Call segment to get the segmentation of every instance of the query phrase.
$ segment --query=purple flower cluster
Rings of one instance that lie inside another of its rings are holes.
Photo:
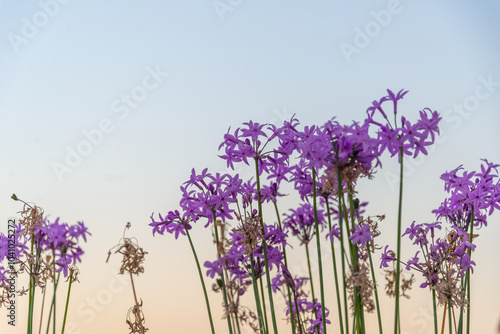
[[[436,136],[439,132],[438,124],[441,118],[437,112],[426,108],[420,111],[420,118],[417,122],[413,124],[402,115],[399,126],[396,118],[398,110],[398,101],[402,99],[406,95],[408,91],[401,90],[395,95],[391,90],[387,90],[388,95],[383,97],[378,101],[373,101],[372,106],[367,109],[368,118],[367,121],[372,124],[378,126],[377,139],[379,142],[379,154],[381,154],[386,148],[392,156],[398,154],[399,161],[401,161],[401,150],[406,155],[417,157],[420,153],[427,155],[428,153],[426,147],[434,143]],[[392,100],[393,116],[393,125],[387,113],[383,110],[383,104]],[[375,120],[375,116],[378,112],[384,119],[382,123]]]
[[[441,203],[439,208],[433,211],[439,218],[443,218],[449,223],[456,226],[467,229],[473,219],[474,225],[479,227],[487,225],[487,215],[491,215],[495,209],[500,210],[500,183],[498,175],[498,168],[500,165],[491,163],[484,159],[484,163],[481,166],[481,172],[474,171],[470,172],[466,171],[460,166],[449,172],[442,174],[441,179],[445,181],[445,190],[451,195]]]
[[[439,131],[440,114],[427,108],[420,111],[420,119],[413,124],[403,116],[397,124],[398,103],[408,92],[402,90],[395,94],[388,89],[388,95],[377,101],[367,110],[368,117],[364,122],[342,125],[333,119],[320,126],[300,126],[295,116],[280,126],[249,121],[233,131],[229,128],[219,148],[221,158],[225,160],[228,168],[235,169],[235,163],[255,164],[256,172],[255,179],[241,180],[238,175],[210,174],[206,168],[199,174],[193,169],[188,181],[181,186],[180,210],[171,211],[157,219],[151,215],[153,234],[172,233],[177,238],[191,228],[192,223],[201,219],[206,220],[205,228],[216,221],[215,232],[220,227],[222,234],[217,241],[218,259],[204,262],[206,274],[221,286],[221,275],[241,287],[241,295],[253,279],[273,273],[272,281],[267,283],[275,293],[285,285],[292,289],[297,300],[287,312],[294,315],[309,313],[307,332],[322,332],[327,314],[319,302],[309,300],[301,288],[309,278],[294,278],[284,265],[288,234],[296,236],[302,245],[308,245],[315,234],[323,232],[329,222],[339,219],[337,209],[342,212],[341,226],[335,224],[325,234],[330,243],[341,238],[341,231],[351,233],[343,241],[355,246],[348,248],[352,255],[345,257],[359,262],[347,265],[359,272],[344,273],[358,289],[357,302],[369,302],[371,292],[369,276],[361,277],[360,272],[368,273],[367,252],[374,248],[374,239],[379,233],[376,222],[361,216],[365,204],[354,198],[356,182],[360,176],[372,177],[377,167],[381,167],[380,156],[387,149],[392,156],[402,154],[417,157],[420,153],[427,154],[427,147],[434,142]],[[292,184],[302,200],[301,206],[283,214],[283,224],[270,224],[260,211],[264,203],[274,205],[273,211],[279,212],[277,206],[284,182]],[[461,245],[466,255],[469,247],[457,237],[454,262],[462,268],[468,268],[473,263],[462,253],[457,258]],[[382,268],[395,259],[393,252],[386,247],[382,256]],[[390,120],[384,108],[391,100],[395,120]],[[230,220],[236,221],[237,227],[228,230]],[[415,232],[410,238],[421,240],[422,236]],[[423,230],[438,228],[422,225]],[[382,123],[376,120],[378,114],[382,115]]]
[[[37,263],[33,270],[39,275],[45,270],[55,263],[56,267],[56,272],[62,272],[65,278],[69,273],[69,267],[77,263],[81,262],[81,257],[84,253],[80,245],[80,240],[86,241],[87,235],[90,235],[83,222],[78,222],[74,225],[60,222],[59,218],[52,222],[45,217],[42,224],[34,227],[31,234],[27,233],[21,224],[16,225],[16,233],[8,236],[0,234],[0,264],[6,260],[10,262],[15,261],[15,265],[21,265],[20,271],[28,271],[30,260],[32,256],[27,245],[32,242],[34,246],[34,253],[37,254],[39,259],[45,259],[46,254],[52,256],[51,263]],[[5,286],[8,273],[14,269],[13,267],[0,265],[0,286]],[[28,272],[31,276],[34,272]]]
[[[234,163],[243,162],[249,166],[249,159],[257,159],[259,167],[259,175],[264,172],[268,173],[268,178],[273,179],[279,184],[283,180],[287,180],[286,174],[288,173],[287,162],[288,157],[293,153],[296,148],[294,143],[295,139],[294,133],[296,132],[294,125],[296,121],[293,117],[290,122],[285,122],[283,126],[278,128],[272,124],[261,124],[251,121],[243,123],[244,127],[237,128],[232,135],[229,130],[224,136],[224,141],[219,145],[219,150],[224,149],[225,154],[219,156],[226,161],[228,168],[234,169]],[[279,147],[272,149],[269,144],[277,137],[279,141]]]
[[[315,224],[314,209],[312,205],[308,203],[304,203],[295,210],[290,208],[291,214],[284,214],[283,225],[285,230],[288,230],[301,241],[301,244],[308,244],[312,239],[315,234]],[[326,223],[324,214],[323,210],[317,210],[318,220],[318,224],[323,228],[325,227]]]
[[[159,216],[160,220],[156,221],[152,215],[151,217],[152,223],[148,224],[153,227],[153,235],[157,232],[163,235],[166,230],[169,233],[174,233],[176,240],[180,234],[185,235],[185,230],[190,228],[189,222],[197,222],[200,218],[208,219],[205,227],[214,222],[214,218],[220,218],[223,222],[227,219],[232,219],[232,214],[234,210],[229,205],[236,202],[237,195],[245,192],[242,182],[238,175],[234,176],[217,173],[213,176],[206,168],[198,175],[193,167],[190,178],[182,187],[181,185],[182,197],[180,201],[180,206],[183,210],[182,216],[178,210],[173,211],[169,211],[165,217]]]
[[[438,293],[438,298],[445,300],[449,297],[452,305],[464,305],[466,301],[459,280],[465,277],[469,271],[473,274],[475,263],[470,257],[476,246],[473,242],[473,237],[470,232],[473,226],[480,228],[487,225],[487,215],[491,215],[495,209],[500,209],[500,185],[497,168],[500,166],[484,160],[480,172],[472,171],[473,172],[464,171],[462,165],[449,172],[442,174],[441,178],[445,183],[445,190],[451,195],[441,203],[439,208],[433,211],[436,215],[438,220],[444,219],[450,229],[443,237],[436,237],[436,231],[443,229],[443,221],[417,224],[413,222],[402,235],[407,237],[421,249],[410,259],[406,263],[406,270],[414,269],[421,272],[426,280],[420,286],[424,288],[430,286]],[[388,262],[394,260],[386,246],[382,259],[382,266],[386,267]]]
[[[56,272],[63,272],[64,277],[68,277],[69,266],[81,262],[81,257],[84,253],[79,244],[79,240],[82,239],[86,242],[86,236],[90,234],[85,226],[83,222],[79,222],[75,225],[70,225],[66,223],[61,223],[59,218],[52,222],[51,223],[46,217],[42,226],[35,228],[34,235],[33,235],[35,243],[39,248],[42,253],[53,254],[57,268]]]
[[[22,226],[19,222],[15,227],[15,233],[7,235],[0,233],[0,287],[9,285],[8,278],[10,273],[14,272],[15,268],[10,264],[17,263],[19,259],[23,256],[28,249],[27,245],[28,239],[22,232],[25,232]],[[8,262],[5,266],[3,265],[4,261]]]

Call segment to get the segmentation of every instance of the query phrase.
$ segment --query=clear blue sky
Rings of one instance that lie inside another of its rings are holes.
[[[15,216],[20,206],[9,199],[12,192],[38,204],[53,216],[69,222],[84,220],[93,234],[83,259],[80,290],[74,290],[74,305],[82,307],[71,320],[85,333],[97,328],[124,328],[123,317],[131,300],[129,285],[90,318],[85,298],[98,296],[114,280],[112,273],[119,263],[104,264],[107,251],[118,241],[127,220],[133,223],[132,231],[147,247],[146,274],[137,280],[152,332],[191,332],[208,330],[203,322],[190,322],[192,312],[204,313],[194,265],[185,240],[175,242],[168,237],[152,237],[148,225],[151,212],[164,212],[177,207],[180,185],[189,175],[191,167],[225,171],[224,162],[217,158],[217,148],[229,126],[233,128],[250,119],[260,123],[278,123],[294,114],[304,124],[321,124],[335,115],[340,122],[361,121],[370,102],[383,96],[387,88],[410,90],[401,107],[408,118],[416,117],[418,110],[426,106],[443,113],[442,137],[430,156],[409,166],[406,179],[406,221],[432,219],[430,212],[444,197],[439,175],[462,164],[469,169],[478,169],[481,157],[500,163],[500,19],[499,1],[384,1],[343,3],[328,1],[293,1],[255,2],[240,0],[200,1],[28,1],[0,0],[0,183],[0,231],[5,231],[8,217]],[[500,223],[497,213],[478,247],[478,269],[477,301],[499,300],[498,268],[490,268],[500,250],[494,235],[500,233]],[[396,195],[391,178],[398,171],[394,161],[386,160],[375,181],[362,186],[376,213],[394,214]],[[493,331],[500,313],[498,304],[475,314],[478,330]],[[207,255],[214,250],[201,225],[194,236]],[[422,325],[410,310],[406,314],[407,333],[418,333]],[[427,300],[413,302],[418,306],[427,307]],[[381,199],[395,198],[389,205]],[[7,327],[2,320],[0,332]]]

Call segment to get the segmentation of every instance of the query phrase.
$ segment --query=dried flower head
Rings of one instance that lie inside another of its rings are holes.
[[[132,286],[135,303],[133,307],[130,308],[127,314],[126,322],[129,326],[130,334],[138,333],[143,334],[148,330],[145,326],[145,320],[142,308],[143,303],[141,298],[140,304],[137,297],[133,278],[133,274],[138,275],[140,273],[144,273],[144,269],[143,264],[146,253],[138,244],[137,240],[134,238],[125,238],[125,231],[131,227],[130,221],[128,222],[124,230],[122,239],[120,239],[119,243],[108,251],[107,263],[112,253],[112,250],[116,248],[115,253],[123,254],[122,263],[119,272],[121,274],[128,272],[130,277]]]
[[[123,236],[119,243],[108,251],[108,257],[106,261],[107,263],[112,253],[112,250],[116,248],[114,252],[115,254],[118,253],[123,255],[121,268],[118,273],[123,274],[126,272],[137,275],[144,272],[143,263],[145,259],[146,252],[139,246],[137,240],[134,238],[125,238],[125,231],[130,228],[131,224],[128,222],[126,226],[124,231]]]
[[[34,232],[37,227],[41,227],[43,224],[43,218],[44,210],[34,204],[30,204],[20,199],[14,194],[10,197],[16,201],[20,201],[24,203],[23,210],[19,212],[21,216],[19,220],[20,224],[25,228],[20,231],[20,235],[30,235]]]

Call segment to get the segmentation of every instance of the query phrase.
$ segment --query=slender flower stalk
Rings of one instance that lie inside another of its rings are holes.
[[[320,282],[320,287],[321,301],[322,311],[321,309],[322,314],[323,332],[325,334],[327,333],[326,324],[325,301],[325,296],[323,278],[322,260],[321,251],[320,241],[319,224],[317,208],[316,187],[316,172],[314,166],[312,169],[313,193],[313,202],[315,223],[316,235],[317,246],[318,260],[318,266]]]
[[[339,223],[341,254],[341,258],[342,274],[345,275],[346,271],[345,259],[344,238],[344,230],[345,230],[343,222],[343,214],[346,212],[343,209],[343,196],[342,183],[340,175],[340,169],[341,168],[337,167],[337,182],[338,204],[338,210],[339,214],[338,215]],[[343,290],[345,317],[346,334],[349,334],[349,323],[347,299],[347,290],[346,281],[347,280],[343,279]],[[347,220],[345,220],[345,221],[347,225]]]
[[[435,291],[436,290],[432,289],[433,311],[433,316],[434,330],[435,334],[438,334],[438,324],[437,315],[436,298]]]
[[[339,290],[338,273],[336,260],[336,256],[334,248],[333,240],[333,236],[330,244],[332,256],[332,261],[334,277],[337,303],[338,312],[339,320],[339,325],[341,334],[344,334],[344,329],[342,311],[340,291]],[[328,223],[328,227],[330,231],[332,231],[332,227],[330,207],[329,205],[328,198],[325,198],[325,203],[327,211]],[[340,218],[340,211],[339,216]]]
[[[53,334],[55,334],[56,330],[56,299],[57,285],[55,279],[54,282],[53,301],[53,310],[54,308],[53,317]],[[55,256],[55,252],[53,249],[53,256],[54,276],[55,278],[56,269]]]
[[[51,322],[52,324],[53,316],[53,312],[55,312],[55,292],[54,292],[52,300],[51,305],[49,312],[47,326],[46,330],[46,334],[50,333],[49,332]],[[60,276],[60,273],[59,273],[56,280],[54,276],[54,291],[55,289],[56,291]]]
[[[308,270],[309,277],[311,290],[312,300],[315,300],[315,293],[314,289],[313,278],[312,274],[310,257],[309,248],[309,244],[307,243],[305,243],[306,255]]]
[[[471,308],[470,307],[471,294],[470,279],[470,274],[471,270],[470,266],[467,270],[466,276],[467,288],[467,299],[469,303],[468,307],[467,308],[467,325],[466,330],[467,334],[471,333],[470,332],[470,312]],[[471,213],[470,224],[469,243],[473,244],[472,243],[473,238],[474,216],[474,208],[472,208]],[[471,249],[469,246],[468,251],[469,259],[471,256]]]
[[[48,289],[44,289],[43,292],[42,301],[42,305],[40,317],[39,326],[39,332],[37,333],[41,334],[42,324],[43,315],[45,303],[46,290]]]
[[[253,254],[250,256],[251,264],[251,274],[253,287],[254,295],[257,311],[259,323],[259,329],[261,334],[267,334],[268,332],[268,328],[265,322],[264,323],[264,318],[259,295],[259,290],[257,285],[257,281],[255,275],[255,264]]]
[[[73,274],[70,274],[69,278],[69,282],[67,295],[65,309],[62,327],[61,334],[64,334],[67,316],[70,297],[70,294],[73,281]]]
[[[452,322],[452,312],[451,303],[449,300],[448,305],[448,316],[449,330],[449,334],[452,334],[452,327],[453,329]]]
[[[280,230],[283,231],[282,222],[281,224],[281,219],[276,201],[274,201],[275,212],[276,212],[278,223]],[[287,284],[287,286],[288,306],[291,311],[292,309],[292,301],[290,288]],[[289,268],[288,267],[287,257],[286,248],[286,244],[283,248],[283,254],[285,267]],[[296,333],[295,319],[294,318],[292,313],[291,320],[292,333]]]
[[[225,280],[224,275],[225,274],[221,273],[220,278],[221,276],[223,297],[225,308],[226,318],[228,325],[229,334],[233,334],[233,330],[232,327],[230,314],[229,310],[229,306],[227,292]],[[217,257],[220,258],[221,256],[219,249],[220,240],[219,239],[218,230],[217,225],[214,224],[214,231],[216,239],[217,251]],[[214,219],[214,223],[216,221],[215,212],[213,212]]]
[[[260,178],[259,167],[259,163],[257,158],[255,158],[256,177],[257,185],[258,207],[258,211],[261,228],[262,236],[262,244],[264,255],[267,282],[269,299],[270,308],[274,333],[277,334],[278,332],[275,313],[274,308],[273,294],[272,294],[270,273],[268,259],[267,246],[265,234],[265,229],[263,219],[262,204],[261,191]]]
[[[264,316],[264,323],[266,332],[269,332],[269,325],[268,321],[266,305],[265,298],[265,290],[263,284],[262,276],[260,276],[259,279],[260,290],[261,294],[262,308],[262,312]]]
[[[399,330],[399,326],[400,308],[400,272],[401,244],[401,236],[402,212],[403,190],[403,153],[403,146],[400,149],[401,162],[400,160],[400,177],[399,198],[398,211],[397,234],[397,240],[396,263],[395,302],[395,313],[394,330],[394,334],[398,334]]]
[[[33,321],[33,314],[34,302],[35,292],[34,294],[35,287],[35,283],[34,278],[31,273],[33,272],[33,266],[34,265],[30,264],[30,273],[29,286],[28,317],[27,333],[30,334],[32,333]],[[30,254],[33,254],[34,240],[33,234],[32,232],[31,241],[31,245]]]
[[[188,229],[186,229],[186,234],[188,238],[189,242],[196,264],[199,276],[203,291],[206,305],[212,334],[215,334],[215,331],[212,316],[210,305],[206,288],[204,281],[203,276],[198,258],[191,238]]]
[[[382,324],[380,308],[378,293],[378,290],[376,280],[373,263],[371,253],[367,246],[367,250],[369,258],[371,272],[373,281],[375,298],[376,303],[377,315],[379,330],[379,334],[383,334]]]

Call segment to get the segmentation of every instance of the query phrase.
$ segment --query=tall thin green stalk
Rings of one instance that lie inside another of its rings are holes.
[[[438,334],[438,326],[437,313],[436,300],[435,291],[436,290],[432,289],[433,308],[434,324],[434,330],[435,334]]]
[[[313,302],[315,299],[315,294],[313,280],[312,272],[311,267],[310,255],[309,248],[309,244],[307,243],[305,243],[306,254],[308,269],[309,279],[310,281],[311,291]]]
[[[278,208],[277,203],[276,201],[273,201],[277,217],[278,223],[279,226],[281,231],[283,231],[281,220]],[[287,285],[288,306],[289,306],[290,311],[292,311],[292,304],[290,287]],[[283,248],[284,263],[286,268],[288,268],[287,256],[286,249],[286,244]],[[292,316],[290,317],[291,321],[292,333],[296,334],[295,321],[292,313],[291,312]]]
[[[33,317],[34,299],[35,295],[34,292],[35,288],[35,284],[33,274],[33,264],[30,264],[30,269],[29,290],[28,312],[28,315],[27,333],[30,334],[32,333],[33,321]],[[31,237],[31,243],[30,254],[32,254],[33,256],[34,240],[34,235],[32,232]]]
[[[54,282],[54,293],[53,304],[54,308],[53,317],[53,334],[55,334],[56,330],[56,297],[57,285],[55,279]],[[55,252],[53,249],[53,256],[54,272],[54,276],[55,278],[56,267],[55,256]]]
[[[44,289],[43,290],[42,305],[40,317],[39,328],[39,334],[41,334],[41,330],[42,326],[43,315],[45,303],[45,298],[47,289],[46,288]]]
[[[49,332],[52,317],[52,313],[55,312],[55,291],[52,299],[51,306],[49,312],[47,326],[46,330],[46,334],[50,333]],[[60,276],[60,273],[59,273],[56,280],[55,275],[54,278],[54,285],[55,289],[54,290],[56,290],[59,280]],[[55,320],[55,317],[54,318]]]
[[[70,294],[73,281],[73,273],[71,272],[70,274],[68,290],[66,302],[64,315],[61,334],[64,334],[67,316],[68,306],[69,306]]]
[[[320,282],[321,305],[322,309],[323,334],[327,333],[326,325],[325,304],[325,298],[323,278],[322,261],[320,241],[319,224],[317,209],[316,186],[316,172],[314,166],[312,169],[313,195],[313,203],[315,223],[316,236],[318,259],[318,266]]]
[[[274,333],[277,334],[278,332],[275,313],[274,308],[274,304],[271,285],[271,280],[268,260],[267,251],[267,244],[265,234],[265,229],[263,219],[262,205],[260,180],[259,165],[257,156],[254,160],[255,161],[256,175],[257,188],[258,204],[258,209],[259,219],[261,227],[262,237],[262,243],[264,254],[266,273],[268,291],[270,308]]]
[[[265,290],[263,286],[263,283],[262,276],[259,277],[260,290],[261,294],[262,310],[264,317],[265,328],[268,333],[269,331],[269,327],[267,313],[266,305],[265,300],[265,296],[264,292]]]
[[[251,269],[252,281],[256,306],[259,320],[260,333],[263,334],[267,334],[268,330],[265,324],[259,295],[259,290],[257,284],[257,280],[255,276],[255,271],[254,267],[255,265],[254,261],[253,254],[250,255],[251,263]]]
[[[448,316],[449,330],[449,334],[452,334],[452,316],[451,301],[449,297],[448,298]]]
[[[339,325],[341,334],[344,334],[344,329],[342,313],[341,299],[340,295],[338,277],[336,260],[336,256],[333,242],[330,243],[331,248],[333,268],[335,285],[337,304],[339,320]],[[331,232],[332,227],[331,218],[330,206],[329,205],[328,198],[325,198],[326,207],[327,211],[328,223],[329,229]]]
[[[189,232],[190,231],[186,228],[185,230],[196,264],[200,280],[202,286],[209,319],[212,334],[215,334],[215,331],[212,317],[210,305],[206,288],[203,276],[198,258],[191,238]]]
[[[233,334],[233,332],[229,310],[228,300],[227,295],[226,287],[225,283],[224,272],[220,275],[222,284],[223,300],[224,300],[226,317],[228,325],[229,334]],[[216,239],[217,257],[220,258],[221,256],[219,249],[219,245],[220,243],[218,233],[218,229],[216,223],[216,216],[215,212],[213,212],[213,216],[214,230]]]
[[[466,330],[467,334],[471,333],[470,332],[470,312],[471,306],[470,308],[471,295],[470,290],[471,292],[470,285],[470,267],[469,267],[466,274],[467,290],[467,299],[468,303],[467,310],[467,325]],[[474,208],[472,208],[471,213],[470,224],[470,228],[469,241],[472,245],[473,238],[474,216]],[[469,256],[469,260],[471,260],[471,248],[469,248],[468,251]]]
[[[340,169],[341,168],[337,167],[337,184],[338,204],[338,208],[339,230],[340,234],[341,256],[342,276],[344,304],[344,309],[346,334],[349,334],[349,315],[347,299],[347,289],[345,277],[346,270],[345,261],[344,236],[343,213],[344,215],[343,204],[342,205],[343,197],[343,192],[342,181],[340,175]]]
[[[395,311],[394,330],[394,334],[398,334],[398,325],[400,314],[399,312],[400,304],[399,292],[400,288],[400,268],[401,246],[401,236],[402,214],[403,186],[403,165],[404,157],[403,146],[400,149],[400,155],[401,159],[400,166],[400,178],[399,197],[398,214],[397,237],[396,270],[395,300]]]
[[[374,288],[375,299],[377,311],[377,316],[379,329],[379,333],[381,334],[383,333],[381,315],[379,302],[378,291],[374,269],[373,264],[371,253],[371,252],[368,246],[367,253],[368,251],[370,265],[372,277]]]

